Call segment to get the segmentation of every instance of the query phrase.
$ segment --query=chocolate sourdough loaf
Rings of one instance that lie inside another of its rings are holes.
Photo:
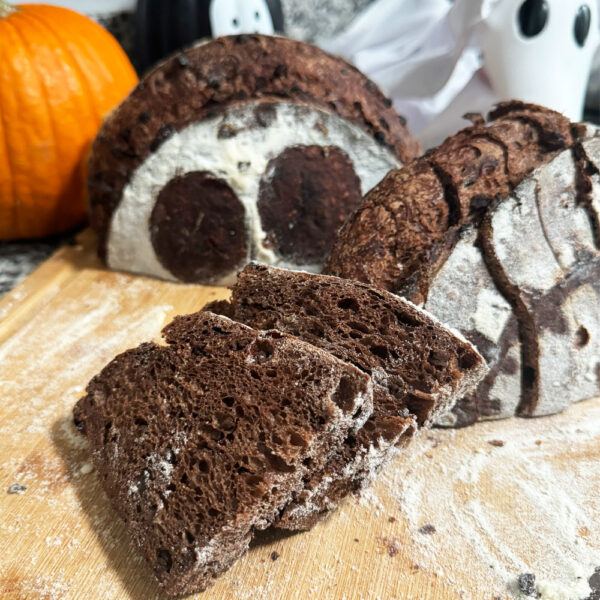
[[[215,314],[203,313],[194,316],[194,329],[190,330],[185,319],[176,319],[164,330],[167,346],[146,343],[115,358],[87,387],[87,394],[74,408],[76,426],[87,435],[94,463],[110,501],[168,594],[182,594],[206,589],[247,550],[253,530],[267,527],[303,486],[303,475],[308,468],[320,469],[352,428],[359,426],[369,416],[372,388],[368,375],[314,347],[276,331],[259,332]]]
[[[441,422],[446,425],[466,425],[482,418],[500,418],[512,415],[533,416],[555,413],[571,403],[599,393],[598,338],[600,331],[597,266],[599,243],[597,140],[592,129],[572,125],[562,115],[541,107],[514,102],[499,105],[488,124],[472,115],[475,123],[407,167],[389,174],[365,199],[343,229],[329,259],[326,272],[375,283],[420,303],[445,323],[460,330],[479,349],[491,368],[475,393],[467,396]]]
[[[250,263],[240,274],[233,288],[231,301],[208,304],[204,309],[219,312],[257,329],[275,329],[288,333],[327,351],[369,374],[374,382],[373,413],[364,426],[350,436],[322,470],[313,472],[304,489],[284,511],[277,525],[283,528],[308,529],[325,513],[335,507],[344,496],[369,482],[391,453],[393,447],[408,440],[415,427],[429,424],[450,408],[457,399],[475,387],[486,371],[486,365],[471,344],[459,338],[410,302],[379,289],[352,281]],[[187,317],[190,332],[195,330],[194,315]]]
[[[238,269],[252,258],[270,263],[320,269],[337,230],[361,201],[361,197],[390,170],[415,157],[420,151],[401,118],[374,84],[346,62],[309,45],[281,37],[242,35],[221,38],[197,45],[157,66],[105,121],[93,145],[89,161],[88,182],[92,225],[99,235],[100,253],[110,267],[181,281],[224,284],[233,282]]]

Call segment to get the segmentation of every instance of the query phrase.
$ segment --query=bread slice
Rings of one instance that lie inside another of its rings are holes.
[[[118,356],[88,384],[86,396],[74,408],[75,422],[88,438],[95,467],[112,504],[167,594],[182,594],[207,589],[218,574],[229,568],[247,550],[253,530],[267,528],[302,487],[306,469],[320,469],[358,419],[361,423],[370,414],[371,388],[370,377],[319,349],[276,331],[260,332],[211,313],[194,314],[192,330],[187,319],[179,317],[165,329],[166,347],[149,342]]]
[[[347,494],[369,481],[390,454],[390,449],[407,438],[416,426],[427,426],[451,408],[455,400],[477,385],[487,369],[483,360],[472,345],[439,324],[436,320],[406,300],[367,285],[333,277],[279,269],[253,263],[241,272],[233,289],[231,301],[209,304],[206,309],[224,313],[237,320],[259,329],[275,329],[288,333],[327,351],[371,375],[375,387],[373,413],[363,428],[349,437],[324,470],[313,475],[306,488],[284,512],[277,526],[295,529],[310,527],[321,514],[331,509]]]

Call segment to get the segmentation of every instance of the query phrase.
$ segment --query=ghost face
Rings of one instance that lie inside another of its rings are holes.
[[[271,35],[274,33],[274,24],[266,0],[211,0],[209,12],[212,34],[214,38],[224,35],[233,35],[243,33],[259,33]]]
[[[479,31],[485,68],[495,93],[502,99],[518,99],[547,106],[563,113],[573,120],[581,120],[585,93],[593,57],[599,38],[598,5],[596,0],[495,0]]]

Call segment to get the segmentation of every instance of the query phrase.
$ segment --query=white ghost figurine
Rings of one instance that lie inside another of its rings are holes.
[[[600,36],[597,0],[495,0],[490,3],[478,28],[478,35],[483,53],[483,64],[494,92],[501,98],[515,98],[548,106],[561,112],[573,120],[581,120],[586,89],[594,55]]]
[[[266,0],[211,0],[209,13],[213,38],[225,35],[233,35],[241,33],[259,33],[272,35],[274,31],[273,21]]]
[[[375,0],[345,31],[331,39],[318,41],[327,51],[343,55],[374,80],[393,101],[398,112],[407,118],[409,127],[420,139],[425,148],[432,147],[467,124],[462,117],[466,112],[485,112],[500,100],[516,99],[541,104],[562,112],[574,121],[582,118],[584,98],[594,54],[600,40],[599,11],[600,0],[453,0]]]

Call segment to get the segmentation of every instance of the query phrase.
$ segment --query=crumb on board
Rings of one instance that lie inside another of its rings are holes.
[[[24,494],[28,487],[24,485],[19,483],[13,483],[8,487],[7,492],[9,494],[15,494],[19,495]]]
[[[493,440],[488,440],[488,444],[489,444],[495,447],[502,447],[506,444],[505,443],[503,440],[491,439]]]
[[[430,535],[436,532],[436,530],[435,526],[429,523],[418,528],[418,532],[425,535]]]

